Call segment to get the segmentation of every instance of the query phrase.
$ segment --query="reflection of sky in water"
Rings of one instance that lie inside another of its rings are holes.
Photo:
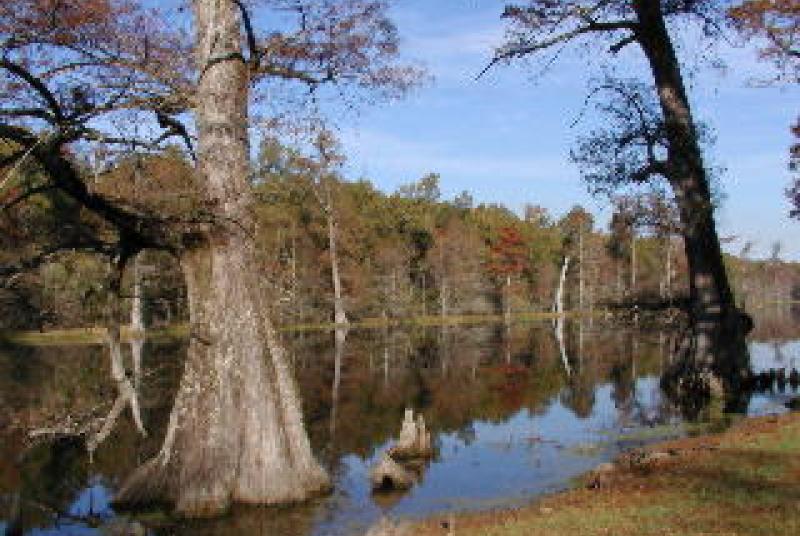
[[[750,351],[752,368],[756,372],[762,371],[771,368],[785,367],[790,369],[795,368],[800,369],[800,341],[782,341],[773,343],[754,342],[749,345]]]
[[[585,418],[580,417],[563,403],[566,387],[535,414],[523,408],[500,422],[473,421],[468,430],[436,436],[438,453],[423,475],[420,483],[404,495],[375,499],[369,490],[368,470],[387,445],[379,446],[372,457],[364,459],[354,455],[344,455],[333,468],[335,490],[332,496],[320,502],[313,514],[311,534],[321,536],[359,534],[384,514],[414,517],[468,509],[482,509],[526,502],[533,496],[562,489],[570,484],[570,479],[617,455],[621,450],[684,433],[679,419],[665,411],[657,376],[636,378],[632,399],[621,402],[613,384],[603,382],[595,387],[593,409]],[[102,529],[93,529],[69,520],[90,515],[103,520],[114,516],[108,502],[112,493],[100,477],[92,477],[89,486],[81,490],[63,518],[49,528],[31,530],[30,535],[76,535],[103,534]],[[751,350],[753,369],[758,371],[776,367],[794,367],[796,359],[800,363],[800,340],[775,346],[769,343],[752,343]],[[749,410],[753,415],[785,411],[783,403],[793,395],[789,391],[754,395]],[[8,525],[0,521],[0,532],[5,533]],[[273,510],[263,515],[281,515]],[[248,534],[231,530],[228,534]]]
[[[67,510],[66,515],[62,518],[52,527],[44,529],[35,529],[25,533],[34,536],[64,535],[75,536],[106,534],[105,531],[86,526],[80,519],[92,517],[98,520],[112,520],[114,513],[110,507],[110,503],[113,492],[107,487],[102,484],[100,479],[95,476],[89,486],[80,491],[77,497]]]
[[[771,343],[759,342],[754,342],[749,345],[752,368],[756,372],[760,372],[775,368],[787,368],[787,373],[792,369],[800,369],[800,341],[783,341]],[[753,415],[761,415],[786,411],[785,403],[798,394],[787,384],[783,392],[777,389],[773,392],[761,393],[754,394],[750,402],[748,412]]]
[[[98,516],[105,516],[113,513],[110,507],[110,502],[111,498],[107,488],[101,483],[100,479],[94,478],[92,484],[81,492],[77,499],[70,507],[68,514],[72,516],[87,516],[91,515]]]
[[[619,433],[635,427],[634,423],[620,418],[612,397],[612,385],[606,384],[596,389],[594,410],[587,418],[581,419],[555,399],[540,416],[523,409],[501,423],[473,421],[474,438],[467,442],[453,434],[438,435],[438,457],[429,466],[420,482],[392,507],[390,513],[396,516],[422,516],[455,510],[482,509],[527,502],[533,496],[562,489],[569,485],[571,479],[614,457],[623,449],[642,444],[644,440],[619,440]],[[380,516],[381,510],[372,499],[368,483],[368,471],[377,456],[365,461],[351,455],[344,460],[344,473],[338,482],[334,500],[336,509],[319,518],[314,535],[348,534],[347,529],[359,521],[364,528]],[[636,384],[636,403],[642,416],[655,414],[661,401],[657,378],[640,378]],[[677,435],[681,431],[677,424],[673,428],[665,429],[661,437]]]

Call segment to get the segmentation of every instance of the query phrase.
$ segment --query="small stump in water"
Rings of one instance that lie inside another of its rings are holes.
[[[427,461],[433,454],[430,432],[426,428],[424,420],[421,414],[415,419],[412,409],[406,409],[399,437],[397,443],[386,451],[381,458],[370,471],[370,480],[373,491],[407,490],[418,480]]]
[[[396,444],[387,451],[391,457],[396,460],[403,460],[426,459],[430,458],[433,453],[430,432],[427,431],[424,419],[420,413],[415,421],[412,409],[406,409],[404,419],[402,423],[400,435]]]

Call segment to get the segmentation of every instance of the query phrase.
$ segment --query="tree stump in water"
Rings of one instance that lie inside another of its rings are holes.
[[[427,429],[422,414],[415,419],[412,409],[406,409],[397,443],[386,451],[370,472],[370,480],[373,491],[408,490],[420,477],[426,461],[432,456],[433,452],[430,433]]]
[[[412,409],[406,409],[404,419],[401,428],[400,435],[396,444],[389,449],[388,453],[394,459],[399,460],[427,458],[431,457],[433,452],[432,449],[430,433],[427,431],[424,419],[420,413],[415,421]]]

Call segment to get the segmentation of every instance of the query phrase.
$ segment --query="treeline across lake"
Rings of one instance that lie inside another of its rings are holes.
[[[580,205],[557,217],[541,206],[527,204],[521,215],[498,204],[476,204],[468,191],[448,200],[441,197],[438,174],[430,174],[387,195],[367,180],[347,181],[327,164],[305,158],[276,143],[267,142],[253,166],[252,185],[257,197],[257,257],[279,324],[288,325],[460,315],[509,315],[557,309],[587,311],[618,306],[679,304],[687,294],[685,249],[668,208],[658,195],[617,199],[609,229],[599,228],[591,214]],[[108,321],[112,312],[111,271],[107,259],[81,247],[54,255],[37,269],[22,274],[0,292],[0,329],[19,329],[91,326]],[[94,189],[125,202],[157,205],[162,212],[189,219],[203,213],[195,200],[193,173],[176,151],[124,161],[89,181]],[[62,242],[66,234],[97,233],[102,224],[55,192],[43,192],[38,203],[3,213],[0,260],[11,265],[35,251],[46,253],[51,244]],[[125,308],[142,308],[147,325],[168,325],[187,319],[186,291],[177,261],[165,252],[144,251],[128,266],[121,291]],[[777,245],[770,260],[748,260],[746,254],[725,258],[739,303],[750,309],[800,299],[800,264],[781,261]]]

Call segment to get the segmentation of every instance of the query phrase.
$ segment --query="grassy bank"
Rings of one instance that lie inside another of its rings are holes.
[[[800,413],[783,416],[745,419],[723,433],[673,441],[653,446],[643,453],[630,454],[584,478],[576,489],[549,497],[521,509],[460,515],[451,520],[431,519],[410,530],[415,536],[443,535],[476,536],[568,535],[572,536],[713,535],[734,535],[795,536],[800,534]]]
[[[107,331],[105,327],[89,327],[85,328],[56,329],[41,331],[14,331],[0,332],[0,343],[5,343],[23,346],[76,345],[97,345],[104,344],[107,340]],[[181,324],[159,329],[146,331],[147,340],[165,340],[184,337],[188,334],[188,325]],[[121,339],[125,342],[131,339],[131,332],[127,327],[123,326],[120,331]]]
[[[106,339],[106,327],[88,327],[86,328],[58,329],[39,331],[14,331],[0,332],[0,341],[18,345],[52,345],[103,344]],[[436,315],[399,319],[367,319],[349,323],[348,329],[374,329],[386,327],[444,326],[462,326],[504,322],[503,315],[455,315],[443,317]],[[188,333],[188,324],[178,324],[169,327],[146,331],[147,338],[153,340],[185,337]],[[317,331],[330,331],[338,326],[333,323],[310,323],[279,326],[279,330],[284,332]],[[529,312],[512,315],[512,322],[533,322],[554,319],[556,314],[548,312]],[[129,329],[122,327],[121,334],[124,341],[130,338]],[[581,313],[566,313],[567,317],[578,316]],[[600,310],[595,314],[603,314]]]

